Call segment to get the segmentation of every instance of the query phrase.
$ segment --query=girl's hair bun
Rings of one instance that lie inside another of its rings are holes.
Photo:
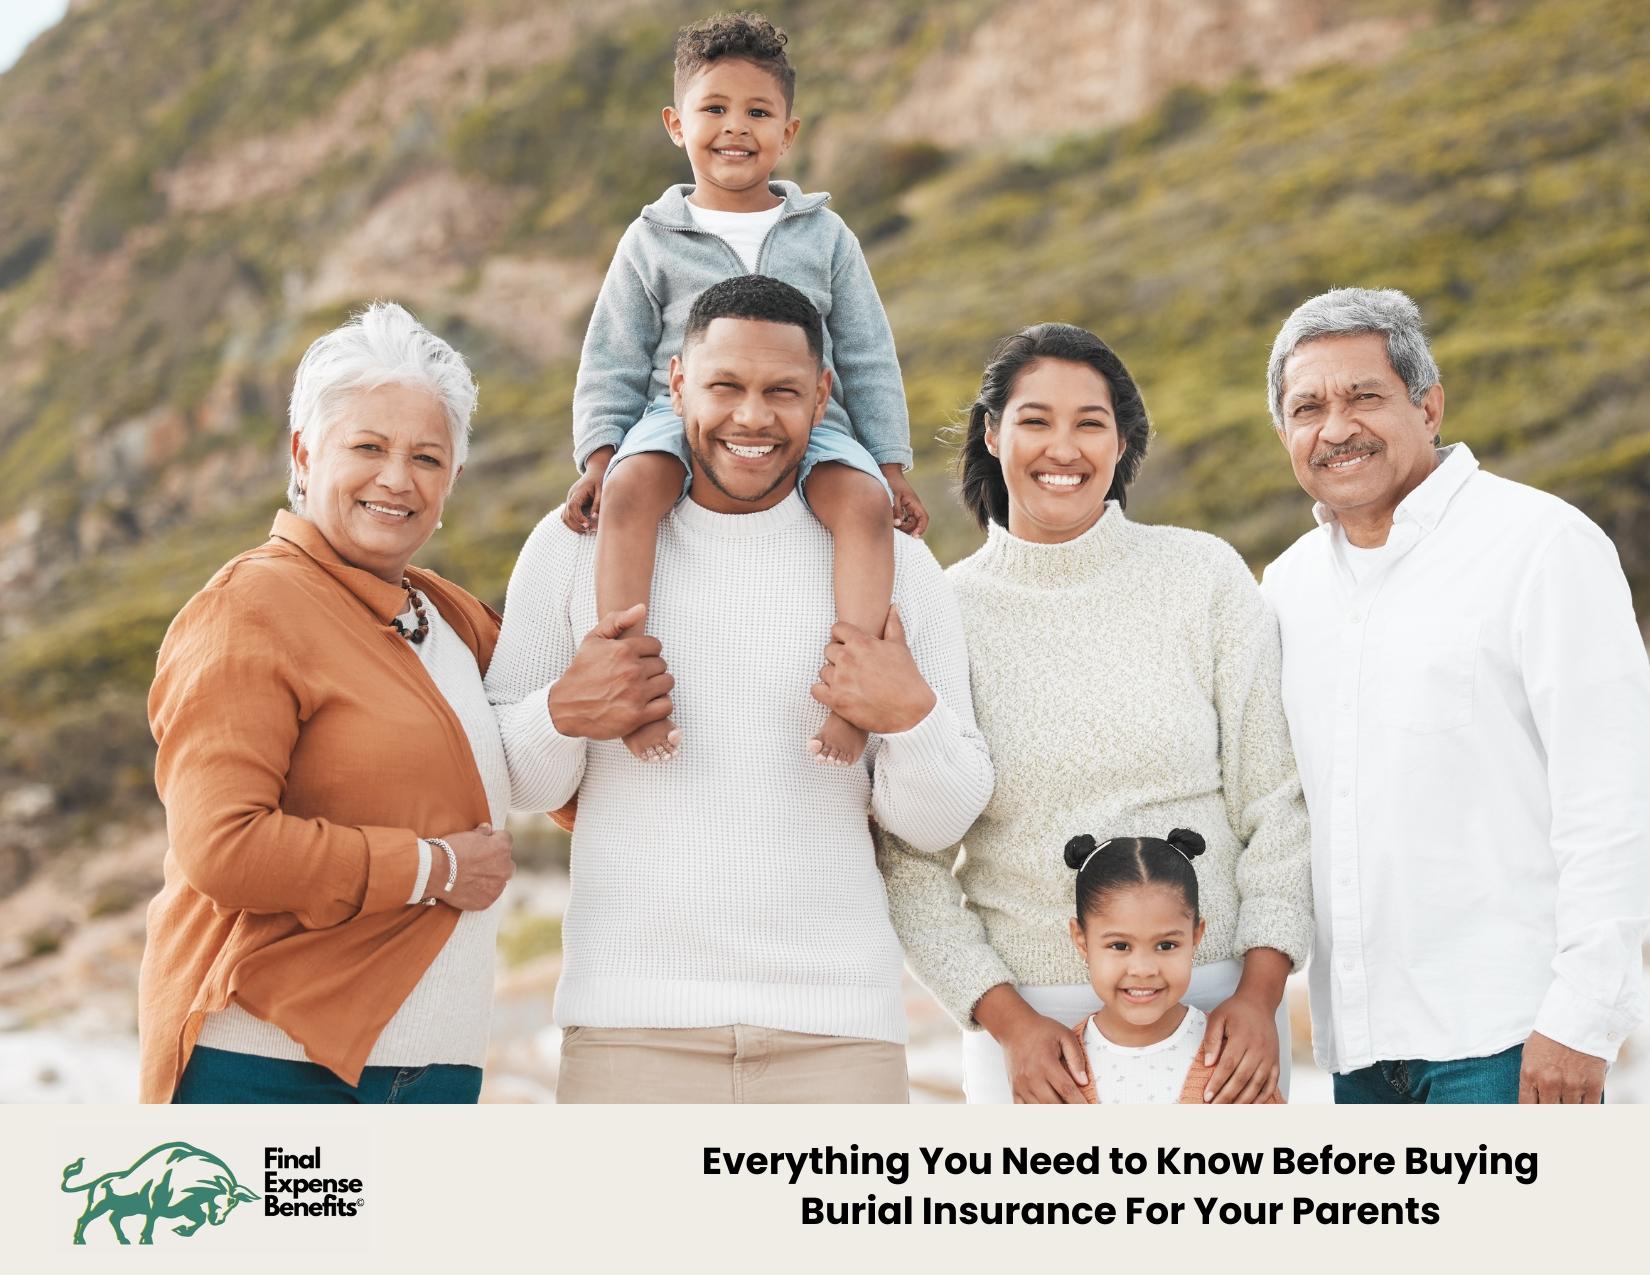
[[[1164,840],[1182,852],[1189,859],[1194,859],[1205,851],[1206,845],[1204,838],[1195,831],[1177,828],[1171,831]]]
[[[1083,863],[1097,848],[1096,838],[1089,834],[1080,834],[1070,839],[1066,844],[1063,856],[1068,867],[1075,870],[1080,869]]]

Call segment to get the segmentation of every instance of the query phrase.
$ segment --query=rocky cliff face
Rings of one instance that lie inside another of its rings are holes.
[[[570,481],[567,411],[581,330],[616,236],[640,204],[686,173],[656,121],[670,90],[669,38],[702,7],[685,3],[330,0],[81,3],[0,80],[0,618],[0,844],[20,863],[112,820],[154,817],[141,700],[164,623],[221,560],[261,538],[282,490],[285,396],[301,349],[353,305],[377,295],[400,298],[472,356],[483,388],[474,460],[431,559],[496,602],[519,538]],[[1146,387],[1160,434],[1132,511],[1218,530],[1260,561],[1298,534],[1306,516],[1265,428],[1259,366],[1272,329],[1300,296],[1353,278],[1412,289],[1435,323],[1456,425],[1502,468],[1577,498],[1615,534],[1639,589],[1650,585],[1650,446],[1639,423],[1650,303],[1640,145],[1649,117],[1644,26],[1622,0],[1498,5],[1306,0],[974,0],[943,6],[800,0],[769,9],[792,33],[805,127],[790,176],[824,189],[865,240],[901,345],[918,434],[918,480],[938,518],[932,540],[947,558],[974,543],[948,498],[934,431],[968,395],[982,355],[1003,331],[1048,316],[1090,323],[1120,347]]]
[[[0,526],[0,582],[13,598],[10,632],[30,627],[33,608],[81,560],[229,509],[280,468],[280,445],[263,426],[279,420],[294,333],[369,297],[390,296],[480,330],[529,366],[556,366],[574,358],[604,265],[601,254],[559,255],[555,237],[518,234],[558,175],[548,167],[536,181],[491,181],[459,146],[441,144],[471,112],[486,111],[499,86],[556,74],[606,40],[631,38],[628,23],[665,36],[674,21],[646,23],[649,6],[631,1],[602,5],[475,5],[394,56],[373,55],[391,10],[370,4],[338,5],[356,20],[319,21],[312,39],[295,20],[284,25],[290,53],[344,63],[372,59],[342,87],[283,112],[247,110],[238,127],[224,127],[223,99],[236,93],[237,59],[253,59],[279,77],[281,49],[266,49],[268,6],[207,8],[221,30],[179,75],[131,76],[150,92],[123,101],[128,126],[60,172],[57,209],[35,209],[36,237],[3,247],[12,266],[0,320],[0,395],[39,408],[68,399],[55,382],[86,361],[102,364],[114,392],[86,402],[41,445],[73,452],[32,489],[8,491],[16,503]],[[1385,58],[1430,17],[1424,10],[1374,16],[1313,0],[1164,4],[1151,0],[1039,0],[973,5],[950,30],[912,12],[895,15],[870,66],[819,33],[810,10],[831,21],[832,5],[791,5],[804,86],[831,77],[875,85],[875,97],[895,99],[883,131],[854,109],[832,109],[816,121],[815,177],[826,184],[866,135],[963,153],[1103,130],[1143,117],[1177,86],[1217,89],[1240,73],[1274,85],[1324,61]],[[33,125],[13,132],[8,157],[27,170],[33,148],[81,141],[85,113],[109,104],[95,83],[127,40],[131,58],[161,60],[167,36],[202,44],[171,9],[142,2],[115,7],[83,4],[3,84],[0,119]],[[289,225],[292,242],[235,243],[238,228]],[[606,106],[590,99],[547,128],[588,129]],[[668,84],[668,39],[638,51]],[[166,363],[142,385],[120,385],[148,356]],[[150,155],[145,134],[157,129],[185,135]],[[134,322],[160,329],[139,350],[130,339]],[[30,423],[14,412],[3,421],[13,441]],[[53,96],[58,81],[75,82],[76,97]],[[623,223],[615,219],[593,228],[607,238]]]
[[[958,48],[934,52],[915,69],[908,91],[888,117],[896,136],[963,148],[1093,132],[1138,120],[1178,87],[1218,90],[1240,74],[1274,87],[1318,66],[1349,62],[1378,63],[1396,52],[1433,17],[1424,7],[1378,14],[1316,0],[1253,0],[1247,3],[1199,0],[1168,4],[1155,0],[1030,0],[990,12]]]

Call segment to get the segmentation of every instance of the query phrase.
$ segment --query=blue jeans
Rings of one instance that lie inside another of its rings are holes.
[[[172,1099],[177,1104],[470,1104],[478,1101],[483,1071],[475,1066],[442,1064],[408,1068],[366,1066],[358,1085],[351,1086],[325,1067],[312,1062],[279,1059],[197,1046],[193,1051]]]
[[[1335,1104],[1517,1104],[1522,1052],[1521,1043],[1491,1056],[1438,1062],[1415,1059],[1379,1062],[1351,1073],[1333,1075]]]

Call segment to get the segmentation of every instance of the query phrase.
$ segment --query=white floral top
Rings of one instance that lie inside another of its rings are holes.
[[[1207,1018],[1203,1012],[1188,1005],[1183,1021],[1173,1034],[1162,1041],[1142,1047],[1126,1047],[1111,1042],[1099,1030],[1092,1016],[1084,1027],[1083,1040],[1098,1103],[1109,1104],[1178,1104],[1186,1079],[1206,1032]]]

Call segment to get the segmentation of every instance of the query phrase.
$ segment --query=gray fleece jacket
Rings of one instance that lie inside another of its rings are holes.
[[[643,210],[622,237],[598,297],[583,344],[573,401],[574,456],[581,472],[593,450],[619,444],[653,398],[668,393],[668,362],[680,349],[688,312],[694,299],[709,285],[746,272],[737,252],[720,237],[695,225],[685,202],[691,185],[676,185]],[[758,271],[797,287],[816,305],[824,319],[825,359],[833,371],[833,385],[823,424],[857,438],[879,464],[910,465],[912,457],[906,401],[890,326],[858,242],[841,218],[826,208],[828,193],[805,195],[791,182],[772,182],[769,189],[784,199],[784,210],[759,249]]]

